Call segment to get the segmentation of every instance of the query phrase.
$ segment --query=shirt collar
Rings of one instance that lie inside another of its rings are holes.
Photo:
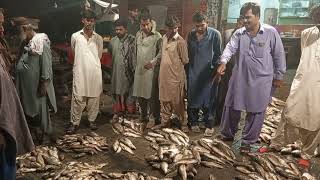
[[[261,22],[260,25],[258,34],[263,34],[265,30],[264,26]],[[244,26],[244,29],[243,34],[247,33],[248,32]]]
[[[82,34],[84,34],[84,30],[82,28],[80,31],[80,34],[84,35]],[[95,31],[94,30],[92,35],[96,35]]]
[[[175,40],[177,40],[179,36],[179,33],[176,33],[172,38]]]
[[[179,33],[177,32],[171,39],[171,41],[176,41],[179,37]],[[165,35],[164,36],[169,42],[169,38]]]

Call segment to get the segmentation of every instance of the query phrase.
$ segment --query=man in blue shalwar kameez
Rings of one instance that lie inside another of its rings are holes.
[[[206,16],[197,12],[193,17],[193,21],[195,24],[195,28],[189,34],[187,39],[189,56],[189,63],[186,68],[187,72],[187,78],[188,106],[188,120],[190,125],[193,132],[200,132],[199,123],[198,121],[199,117],[199,110],[201,109],[203,113],[203,120],[205,123],[206,128],[205,135],[210,136],[213,134],[213,120],[208,120],[209,114],[209,109],[210,101],[213,89],[216,89],[216,85],[212,85],[212,79],[215,72],[214,69],[217,65],[217,61],[221,54],[221,36],[219,32],[213,28],[208,27],[208,20]]]

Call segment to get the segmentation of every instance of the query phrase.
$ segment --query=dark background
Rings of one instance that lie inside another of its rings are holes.
[[[81,29],[80,13],[83,2],[82,0],[25,0],[0,0],[0,7],[5,9],[5,15],[7,23],[6,29],[8,33],[13,33],[14,29],[10,25],[9,20],[13,17],[17,17],[21,16],[40,19],[40,23],[39,26],[40,32],[44,32],[47,33],[52,41],[57,42],[69,41],[71,34]],[[58,6],[57,8],[54,8],[54,2],[56,2]]]

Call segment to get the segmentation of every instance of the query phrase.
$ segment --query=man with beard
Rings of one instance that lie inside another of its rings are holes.
[[[136,59],[136,54],[135,37],[128,33],[127,26],[127,21],[121,20],[122,19],[115,21],[115,25],[116,37],[112,38],[111,42],[112,64],[112,69],[111,90],[113,97],[113,109],[114,115],[113,120],[117,120],[119,116],[124,116],[128,113],[133,113],[136,111],[135,104],[135,100],[132,96],[132,89],[134,77],[134,66]]]
[[[167,32],[164,36],[162,42],[161,61],[160,65],[159,80],[159,94],[161,105],[161,123],[158,127],[170,127],[170,118],[173,113],[178,115],[181,124],[181,128],[184,132],[188,132],[187,121],[185,115],[185,104],[184,104],[185,86],[184,88],[186,76],[185,74],[184,65],[189,62],[188,55],[187,46],[185,41],[178,33],[178,27],[180,26],[180,22],[177,17],[173,16],[174,17],[168,17],[165,23],[167,27]]]
[[[50,116],[50,111],[56,112],[57,110],[56,101],[53,83],[52,58],[50,46],[50,41],[47,35],[43,33],[35,33],[36,26],[31,24],[22,26],[26,36],[26,40],[27,44],[24,48],[22,55],[19,60],[16,67],[16,87],[21,100],[22,104],[30,130],[35,134],[34,139],[35,137],[40,145],[47,136],[52,137],[52,128]]]
[[[8,53],[5,47],[0,42],[0,180],[14,180],[16,173],[16,155],[20,155],[32,151],[34,147],[32,140],[25,118],[24,113],[17,94],[15,87],[13,83],[10,75],[8,71],[6,62],[7,62],[5,54]],[[0,7],[0,36],[1,42],[3,42],[4,30],[3,24],[4,22],[4,16],[3,11]]]
[[[140,117],[140,121],[147,123],[147,128],[153,127],[160,119],[160,112],[159,91],[158,86],[159,64],[159,60],[161,55],[160,51],[161,43],[161,34],[155,30],[152,21],[152,16],[148,13],[142,13],[140,17],[140,29],[136,35],[137,49],[137,62],[135,70],[134,82],[133,91],[133,96],[137,97],[140,107],[141,112]],[[149,108],[149,114],[149,118],[147,117]]]
[[[212,136],[214,132],[213,125],[213,119],[209,119],[209,115],[210,99],[214,98],[210,97],[216,93],[213,93],[217,87],[216,83],[212,84],[212,78],[214,74],[215,70],[214,69],[217,65],[217,61],[221,54],[221,36],[219,32],[213,28],[208,27],[208,17],[198,12],[193,17],[193,21],[195,25],[195,29],[190,32],[187,39],[188,45],[189,63],[186,68],[187,72],[188,100],[188,119],[191,126],[191,130],[196,133],[200,133],[199,122],[199,111],[202,110],[203,114],[203,119],[206,128],[205,133],[206,136]]]
[[[248,2],[243,5],[240,11],[240,15],[244,18],[244,27],[240,28],[233,34],[222,55],[220,60],[220,64],[217,70],[219,75],[224,75],[226,68],[226,64],[234,54],[239,53],[239,57],[235,63],[231,77],[229,82],[229,86],[225,101],[224,109],[220,126],[222,139],[227,140],[233,140],[238,128],[238,123],[241,116],[241,111],[247,111],[245,126],[243,131],[240,152],[245,153],[250,152],[250,145],[257,141],[263,124],[265,111],[271,99],[272,89],[280,86],[286,69],[285,54],[283,46],[278,32],[273,27],[259,22],[260,16],[260,6],[252,2]]]
[[[292,144],[295,142],[302,142],[302,150],[309,155],[320,155],[320,112],[318,108],[320,105],[320,60],[320,5],[315,5],[311,10],[311,16],[316,25],[304,30],[301,34],[301,48],[302,52],[299,65],[288,96],[285,107],[283,111],[282,117],[275,135],[274,139],[271,140],[271,147],[278,149],[288,144]]]
[[[71,38],[71,46],[75,54],[75,58],[73,68],[73,87],[71,107],[71,120],[69,128],[67,129],[67,133],[70,134],[75,133],[80,123],[81,118],[83,110],[86,108],[88,113],[88,117],[89,125],[91,130],[97,130],[97,127],[95,121],[99,111],[99,102],[100,96],[102,92],[102,72],[101,68],[100,59],[102,55],[103,45],[103,38],[94,31],[95,19],[96,17],[93,11],[89,10],[85,10],[82,14],[83,29],[73,34]]]

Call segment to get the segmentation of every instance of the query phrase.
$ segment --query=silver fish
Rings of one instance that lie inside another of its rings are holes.
[[[301,172],[300,171],[296,165],[295,163],[290,162],[288,163],[292,170],[296,175],[300,177],[301,176]]]
[[[176,165],[187,164],[196,164],[199,162],[195,159],[182,159],[175,163]]]
[[[160,137],[160,138],[164,138],[164,136],[160,134],[152,132],[148,132],[147,135],[155,138]]]
[[[124,137],[120,139],[120,141],[132,149],[136,150],[136,148],[132,142],[131,141],[131,140],[125,137]]]
[[[183,164],[179,166],[179,170],[178,171],[180,176],[182,180],[187,180],[187,177],[186,166],[187,165]]]
[[[121,148],[131,154],[135,154],[134,153],[131,148],[121,142],[119,143],[121,144],[119,144]]]
[[[123,135],[125,136],[137,138],[141,137],[141,135],[134,133],[130,132],[126,131],[128,132],[124,132]]]
[[[202,153],[202,155],[211,160],[218,162],[218,163],[223,165],[226,163],[224,161],[217,157],[209,153]]]
[[[205,161],[201,161],[201,164],[204,166],[211,168],[217,168],[222,169],[223,167],[223,166],[215,162]]]
[[[117,152],[120,144],[121,143],[117,140],[116,140],[113,145],[113,149],[116,153]]]
[[[162,162],[161,161],[160,166],[164,174],[167,174],[168,170],[168,163],[164,162]]]
[[[242,166],[237,166],[235,169],[238,171],[247,175],[251,174],[253,173],[244,167]]]

